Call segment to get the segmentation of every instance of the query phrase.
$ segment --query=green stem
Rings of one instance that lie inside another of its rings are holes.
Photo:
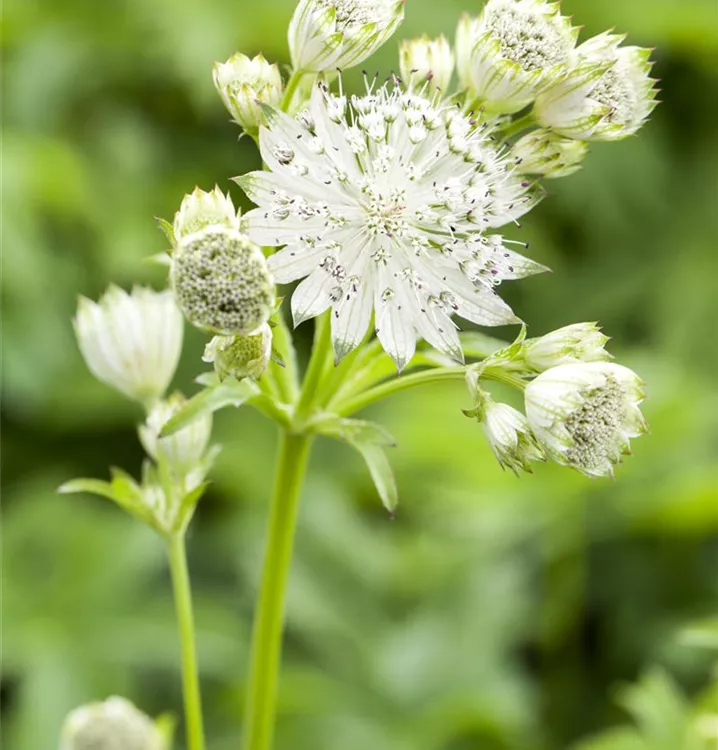
[[[187,566],[184,532],[177,532],[168,539],[168,553],[178,624],[181,653],[183,690],[187,744],[188,750],[204,750],[205,746],[199,681],[198,674],[190,583]]]
[[[331,336],[330,332],[331,324],[328,312],[315,318],[315,331],[311,355],[304,378],[301,391],[296,409],[296,417],[299,424],[308,416],[314,404],[326,366],[330,360],[331,350]]]
[[[309,454],[310,438],[305,435],[282,431],[271,505],[265,556],[259,599],[254,620],[244,727],[244,750],[269,750],[271,746],[276,709],[278,676],[280,664],[285,595],[291,559],[300,492]]]
[[[282,101],[280,107],[282,111],[287,112],[290,108],[297,89],[305,73],[300,70],[294,70],[291,75],[287,83]]]
[[[513,121],[500,130],[502,139],[510,138],[520,132],[536,125],[536,121],[532,111],[527,114]]]

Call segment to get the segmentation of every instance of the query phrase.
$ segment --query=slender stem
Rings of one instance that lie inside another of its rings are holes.
[[[205,746],[199,681],[198,674],[190,584],[187,566],[184,532],[177,532],[168,539],[168,555],[173,587],[181,650],[182,676],[187,742],[187,750],[204,750]]]
[[[311,355],[304,378],[301,391],[296,409],[296,416],[299,423],[308,416],[314,403],[322,377],[331,354],[330,325],[331,323],[328,312],[315,318],[315,332]]]
[[[282,431],[272,498],[264,564],[258,604],[254,619],[244,731],[244,750],[270,750],[276,710],[278,677],[281,653],[285,593],[290,565],[300,492],[309,454],[310,440],[308,436]]]
[[[502,138],[506,139],[537,124],[532,111],[529,113],[513,121],[500,130]]]
[[[300,70],[294,70],[291,75],[287,83],[281,105],[281,110],[285,112],[289,111],[296,91],[304,75],[304,71]]]

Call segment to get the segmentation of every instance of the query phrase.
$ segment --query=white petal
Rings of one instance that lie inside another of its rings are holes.
[[[298,285],[291,298],[291,308],[295,327],[308,319],[319,315],[329,308],[331,304],[330,292],[337,286],[335,280],[323,268],[317,268]]]

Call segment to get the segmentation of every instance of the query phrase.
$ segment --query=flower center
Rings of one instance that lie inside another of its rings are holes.
[[[409,227],[408,223],[405,217],[406,207],[406,195],[404,190],[392,189],[387,194],[368,188],[364,191],[366,196],[364,207],[366,213],[365,226],[370,236],[375,237],[379,235],[390,237],[400,237],[405,235]]]
[[[637,106],[637,98],[636,93],[630,83],[630,79],[627,72],[614,70],[616,69],[611,67],[601,78],[591,94],[592,98],[605,105],[611,107],[611,111],[607,117],[608,121],[615,124],[624,125],[631,123]]]
[[[340,30],[364,25],[372,21],[372,17],[378,10],[376,0],[320,0],[318,6],[326,8],[333,7],[336,12],[336,23]]]

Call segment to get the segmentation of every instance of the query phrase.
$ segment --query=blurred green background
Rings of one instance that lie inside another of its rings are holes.
[[[467,398],[459,386],[438,387],[401,396],[373,412],[400,440],[392,456],[402,500],[397,520],[388,520],[358,459],[341,445],[318,443],[303,501],[291,582],[277,750],[680,750],[686,721],[697,711],[718,714],[718,688],[714,682],[718,625],[686,626],[718,615],[718,400],[716,389],[718,146],[718,12],[714,0],[565,0],[564,9],[591,34],[613,26],[639,45],[654,46],[663,102],[638,138],[594,147],[581,173],[549,184],[549,196],[524,222],[520,235],[555,273],[507,285],[503,290],[534,336],[570,322],[599,319],[613,338],[613,353],[644,376],[650,396],[645,409],[652,427],[614,481],[593,481],[548,464],[521,481],[500,471],[475,423],[461,416]],[[180,709],[178,650],[163,550],[153,534],[96,497],[57,497],[55,487],[72,476],[106,476],[110,463],[138,473],[142,455],[134,431],[141,412],[90,377],[78,352],[70,325],[78,293],[96,298],[110,282],[163,284],[163,277],[143,259],[166,248],[153,216],[171,217],[185,192],[218,184],[244,200],[228,179],[260,164],[253,144],[228,119],[211,82],[211,64],[238,50],[286,63],[290,0],[5,0],[2,25],[3,155],[3,631],[2,738],[8,750],[51,750],[65,713],[79,703],[120,692],[151,714]],[[191,531],[190,549],[210,750],[237,749],[250,620],[258,575],[276,434],[272,426],[248,410],[222,412],[216,419],[216,436],[225,446]],[[465,0],[409,0],[398,38],[452,32],[461,11],[479,9]],[[204,337],[189,329],[177,386],[193,393]],[[387,73],[398,66],[394,39],[367,66]],[[312,330],[308,323],[298,331],[305,349]],[[346,76],[350,88],[360,84],[354,70]],[[638,730],[613,730],[634,720]]]

